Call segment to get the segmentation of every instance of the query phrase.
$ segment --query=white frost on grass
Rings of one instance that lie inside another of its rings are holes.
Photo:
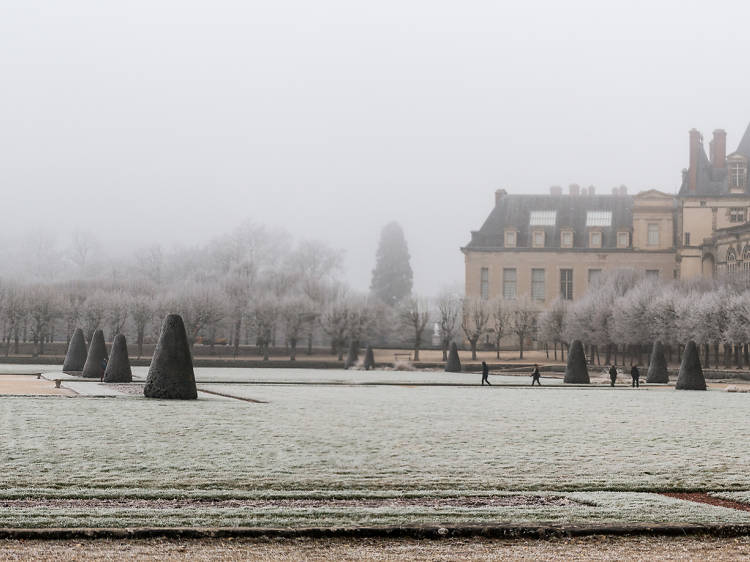
[[[419,507],[325,507],[319,508],[269,507],[223,508],[209,507],[153,508],[79,508],[31,507],[0,510],[0,527],[90,526],[315,526],[433,524],[542,523],[556,524],[641,522],[646,523],[672,522],[693,523],[750,523],[750,513],[724,508],[672,499],[657,494],[600,492],[596,493],[570,493],[561,495],[584,503],[563,506],[547,505],[524,505],[509,507],[455,507],[441,508]]]
[[[4,470],[0,474],[0,488],[51,488],[225,490],[484,490],[613,490],[750,489],[750,436],[735,431],[737,418],[742,420],[750,403],[749,395],[718,392],[689,393],[672,391],[610,392],[599,389],[491,389],[487,388],[215,385],[216,390],[270,402],[264,405],[234,400],[163,401],[132,398],[116,399],[1,397],[0,410],[5,435],[0,444]]]

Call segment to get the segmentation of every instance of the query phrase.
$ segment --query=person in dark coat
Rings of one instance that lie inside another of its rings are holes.
[[[487,384],[487,385],[491,385],[489,382],[488,378],[489,370],[487,365],[485,361],[482,361],[482,385]]]
[[[637,365],[633,365],[631,369],[632,384],[632,388],[633,387],[639,388],[639,376],[640,374]]]
[[[101,382],[103,382],[103,378],[106,371],[106,366],[107,368],[108,361],[107,357],[103,357],[101,364],[102,373],[100,379]]]
[[[540,379],[540,372],[537,364],[535,364],[531,375],[532,379],[532,381],[531,385],[534,386],[535,383],[540,386],[541,386]]]
[[[614,364],[610,366],[609,373],[611,384],[613,388],[615,385],[616,380],[617,376],[617,370],[615,365]]]

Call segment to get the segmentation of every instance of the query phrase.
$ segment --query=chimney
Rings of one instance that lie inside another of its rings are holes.
[[[569,192],[570,196],[576,197],[579,196],[580,190],[580,186],[577,184],[570,184],[569,187]]]
[[[553,196],[558,197],[562,195],[562,188],[559,186],[551,186],[550,189],[550,195]]]
[[[621,185],[619,189],[620,193],[620,196],[627,196],[628,192],[627,188],[625,185]]]
[[[711,161],[713,169],[721,169],[725,167],[726,163],[726,131],[722,129],[713,130],[713,139],[711,142]]]
[[[689,131],[689,136],[690,140],[689,145],[689,158],[688,181],[688,191],[691,193],[695,193],[697,189],[697,168],[699,153],[702,141],[700,132],[694,128]]]
[[[507,191],[503,189],[499,189],[495,191],[495,202],[496,206],[498,205],[500,201],[503,196],[507,195]]]
[[[589,196],[595,196],[596,192],[595,186],[594,185],[590,185],[588,189],[588,192]]]

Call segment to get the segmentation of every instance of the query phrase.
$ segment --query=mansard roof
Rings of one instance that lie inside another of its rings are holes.
[[[505,231],[509,229],[517,231],[516,248],[531,248],[531,231],[543,229],[546,234],[545,248],[560,248],[561,230],[570,230],[574,231],[573,242],[574,248],[588,248],[588,232],[594,228],[602,231],[602,249],[617,248],[617,231],[630,231],[632,227],[632,219],[633,197],[624,195],[526,195],[510,194],[501,197],[480,229],[472,232],[472,238],[465,249],[502,248],[505,244]],[[587,215],[588,211],[611,211],[611,226],[595,227],[586,227]],[[530,226],[531,211],[556,211],[556,215],[554,225]]]
[[[750,124],[749,124],[744,134],[742,139],[739,144],[737,150],[734,154],[741,154],[750,161]]]

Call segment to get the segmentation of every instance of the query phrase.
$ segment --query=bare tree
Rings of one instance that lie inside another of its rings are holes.
[[[290,351],[290,361],[296,361],[296,351],[298,342],[303,335],[303,331],[306,325],[311,319],[311,313],[313,306],[312,302],[306,295],[296,295],[285,298],[281,303],[279,309]]]
[[[61,308],[61,301],[59,295],[53,287],[45,285],[33,285],[27,289],[27,297],[28,309],[31,322],[31,328],[32,338],[37,347],[36,355],[44,355],[44,344],[50,332],[51,325],[54,319],[60,314]]]
[[[538,312],[535,306],[527,298],[523,298],[516,301],[510,312],[510,326],[512,330],[519,338],[519,358],[523,359],[524,346],[526,338],[534,334],[536,323],[536,319]]]
[[[493,336],[496,352],[496,358],[500,360],[500,346],[503,336],[507,333],[509,329],[510,311],[507,306],[507,301],[500,297],[490,301],[489,306],[491,313],[490,326],[490,330]]]
[[[472,360],[476,360],[477,345],[481,337],[487,333],[488,325],[490,316],[487,301],[482,299],[474,298],[465,298],[463,304],[463,313],[461,326],[464,333],[471,346],[472,356]]]
[[[280,311],[279,301],[273,295],[264,295],[255,299],[252,307],[257,333],[257,341],[264,360],[269,360],[269,351],[272,340],[272,336]]]
[[[411,297],[404,300],[400,306],[400,314],[402,323],[410,330],[413,338],[414,361],[419,361],[419,354],[425,328],[430,318],[430,314],[428,302],[417,297]]]
[[[106,316],[108,305],[108,295],[102,290],[97,290],[86,298],[82,306],[82,314],[84,326],[84,332],[89,343],[96,329],[100,328]]]
[[[109,329],[109,340],[113,341],[116,335],[122,333],[127,321],[130,308],[130,295],[121,290],[117,290],[110,293],[107,299],[106,318],[106,322]]]
[[[140,293],[132,296],[129,301],[129,307],[130,317],[133,323],[135,329],[138,358],[142,357],[146,329],[148,325],[152,320],[154,316],[154,301],[153,297],[146,294]]]
[[[437,309],[439,316],[439,327],[443,361],[447,361],[448,348],[455,337],[458,328],[462,305],[460,298],[451,292],[444,292],[438,297],[437,304]]]

